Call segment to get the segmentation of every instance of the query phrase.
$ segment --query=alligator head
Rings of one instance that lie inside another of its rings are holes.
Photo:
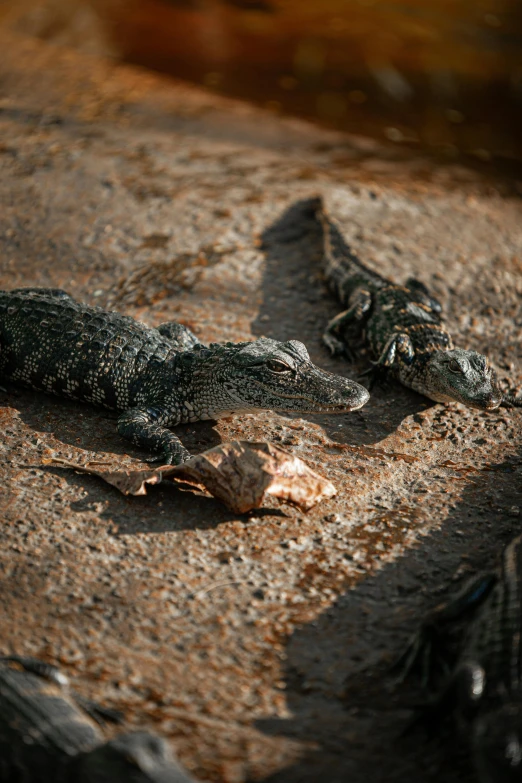
[[[265,337],[254,342],[219,345],[211,345],[207,348],[195,348],[188,354],[180,356],[181,362],[191,364],[190,383],[192,390],[194,414],[199,418],[216,418],[234,412],[243,412],[268,409],[283,412],[314,413],[345,413],[362,407],[369,400],[369,393],[364,387],[351,380],[319,369],[311,361],[305,346],[297,341],[279,342]]]
[[[485,356],[474,351],[459,349],[452,349],[445,351],[436,351],[429,359],[426,365],[422,393],[434,400],[443,402],[458,401],[470,407],[486,410],[492,410],[499,407],[503,400],[503,396],[498,385],[495,375]]]

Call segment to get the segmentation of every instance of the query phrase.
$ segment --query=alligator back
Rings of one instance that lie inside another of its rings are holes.
[[[117,410],[127,409],[134,404],[134,390],[152,367],[160,365],[176,353],[171,342],[157,331],[127,316],[78,303],[64,292],[54,292],[47,289],[18,289],[10,292],[0,292],[0,377],[50,393],[98,404]]]
[[[76,706],[65,690],[55,683],[26,670],[14,663],[1,662],[0,667],[0,780],[6,783],[61,783],[66,780],[66,765],[78,753],[87,751],[98,745],[102,740],[95,723]]]
[[[500,698],[504,700],[511,697],[522,698],[522,536],[518,536],[504,549],[498,580],[469,628],[460,657],[464,661],[475,661],[483,667],[487,675],[485,701]]]

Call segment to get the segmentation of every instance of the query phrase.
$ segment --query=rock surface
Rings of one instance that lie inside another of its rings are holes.
[[[11,386],[0,394],[0,507],[2,514],[0,557],[0,652],[38,656],[60,665],[86,695],[124,712],[128,724],[167,735],[184,764],[203,781],[297,783],[473,781],[468,759],[443,738],[399,737],[418,694],[412,687],[394,689],[387,670],[426,611],[479,569],[492,566],[503,544],[521,530],[521,413],[501,410],[490,414],[432,403],[397,385],[377,390],[363,410],[343,417],[287,418],[270,413],[184,427],[183,442],[196,453],[227,439],[268,440],[299,455],[337,486],[338,495],[305,514],[277,502],[246,517],[234,514],[215,501],[161,485],[144,497],[127,498],[95,478],[41,465],[48,457],[139,467],[142,455],[117,436],[113,414]],[[356,368],[329,357],[319,340],[323,326],[339,309],[321,280],[319,230],[290,205],[320,192],[363,258],[399,281],[415,273],[440,297],[457,342],[489,354],[501,376],[522,383],[522,241],[519,199],[510,178],[480,175],[456,165],[443,166],[366,141],[316,129],[198,91],[177,82],[1,32],[0,99],[0,287],[59,286],[90,303],[109,305],[153,324],[177,317],[206,341],[243,340],[263,335],[304,341],[317,365],[353,377],[368,364],[365,356]]]

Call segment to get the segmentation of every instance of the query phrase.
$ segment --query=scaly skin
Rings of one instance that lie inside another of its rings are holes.
[[[344,413],[361,407],[370,398],[367,390],[355,382],[320,370],[311,363],[304,344],[293,340],[285,343],[263,338],[251,343],[203,345],[191,331],[176,323],[167,323],[153,329],[127,316],[78,303],[60,289],[19,289],[0,293],[0,377],[51,393],[105,406],[122,412],[118,421],[118,431],[134,443],[157,453],[163,462],[178,464],[191,456],[168,427],[204,419],[214,419],[233,413],[268,409],[306,413]]]
[[[135,732],[120,736],[79,757],[71,766],[69,783],[196,783],[195,779],[189,776],[173,757],[167,743],[158,736],[144,732]]]
[[[105,744],[98,725],[81,708],[68,688],[67,679],[56,668],[36,659],[11,656],[0,658],[0,781],[7,783],[122,783],[195,783],[173,758],[166,743],[155,735],[143,732],[123,734]],[[105,714],[100,707],[99,714]]]
[[[440,303],[430,295],[424,284],[412,278],[403,286],[394,284],[364,266],[344,240],[338,228],[327,215],[321,202],[318,198],[312,204],[323,226],[325,271],[326,280],[347,309],[329,323],[323,338],[332,353],[350,355],[350,342],[363,334],[366,341],[377,360],[372,371],[374,379],[385,373],[389,373],[406,386],[438,402],[457,401],[474,408],[492,410],[504,404],[508,407],[520,404],[517,400],[503,397],[488,359],[477,352],[454,347],[451,336],[442,323]]]
[[[425,717],[438,720],[450,711],[457,719],[458,725],[470,739],[473,758],[482,783],[512,783],[522,780],[522,536],[518,536],[504,549],[499,570],[495,573],[483,575],[453,601],[436,609],[429,618],[405,655],[406,671],[428,662],[428,678],[449,646],[452,651],[451,673],[445,677],[438,677],[439,695],[427,710]]]

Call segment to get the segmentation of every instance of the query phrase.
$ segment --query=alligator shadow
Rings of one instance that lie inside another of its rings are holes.
[[[150,490],[146,496],[128,498],[121,495],[110,487],[100,489],[86,486],[85,480],[81,484],[86,494],[82,499],[71,504],[71,510],[82,512],[93,508],[98,512],[100,520],[109,523],[111,534],[117,538],[139,534],[154,535],[179,532],[184,530],[197,531],[212,530],[225,523],[241,520],[261,519],[265,516],[273,517],[286,516],[280,509],[262,508],[243,514],[228,510],[221,502],[212,498],[180,489],[166,483]],[[99,498],[104,491],[104,509],[99,511]]]
[[[158,486],[150,487],[145,496],[125,496],[117,489],[100,478],[55,465],[42,464],[33,460],[17,466],[27,469],[38,469],[66,479],[69,486],[76,489],[82,498],[69,504],[71,511],[81,513],[96,512],[101,525],[106,522],[109,534],[117,538],[139,534],[153,535],[190,530],[211,530],[224,523],[241,520],[253,521],[267,517],[276,518],[288,516],[282,508],[261,507],[242,514],[228,509],[218,500],[193,490],[189,485],[178,485],[165,481]]]
[[[267,515],[278,517],[287,515],[279,508],[260,508],[243,515],[230,511],[220,502],[211,498],[178,488],[168,482],[149,489],[148,495],[127,497],[98,477],[39,463],[33,449],[16,456],[16,461],[20,466],[48,471],[66,478],[69,485],[82,490],[83,498],[71,504],[71,510],[81,512],[95,509],[101,519],[110,522],[113,535],[154,534],[184,530],[199,530],[212,529],[223,523],[243,518],[261,518]],[[9,389],[7,399],[1,403],[20,411],[20,419],[34,431],[34,438],[46,446],[45,457],[54,456],[74,462],[85,463],[91,460],[108,463],[115,468],[137,469],[152,466],[136,463],[149,455],[137,449],[118,434],[116,428],[117,413],[14,386]],[[210,421],[178,426],[175,431],[192,454],[198,454],[221,443],[221,439]],[[73,447],[74,451],[68,450],[67,446]]]
[[[283,340],[297,339],[305,343],[313,362],[324,369],[355,380],[369,365],[368,357],[363,354],[354,366],[341,358],[332,358],[322,342],[321,336],[327,322],[340,311],[340,305],[327,290],[321,274],[322,246],[321,227],[312,210],[313,199],[305,199],[291,205],[278,220],[263,232],[262,239],[266,262],[266,270],[262,285],[263,301],[256,319],[252,324],[252,334]],[[393,381],[383,387],[374,388],[370,401],[361,410],[346,416],[299,416],[319,424],[330,438],[341,442],[365,445],[378,442],[396,430],[405,417],[425,409],[431,402]]]
[[[60,443],[91,452],[96,452],[101,459],[106,455],[128,456],[138,460],[151,455],[123,438],[117,432],[118,413],[68,399],[52,397],[43,393],[12,386],[9,390],[7,404],[19,410],[21,420],[37,434],[52,434]],[[222,442],[211,421],[204,421],[193,424],[180,425],[174,430],[184,444],[195,455]]]
[[[454,578],[459,568],[459,580],[465,581],[478,571],[493,568],[503,546],[520,530],[520,518],[494,510],[492,499],[500,499],[506,508],[521,506],[520,483],[522,460],[515,458],[493,466],[474,483],[467,486],[457,504],[438,530],[420,538],[412,549],[399,551],[399,557],[369,576],[363,575],[357,584],[314,621],[294,631],[288,639],[284,671],[285,691],[291,719],[270,718],[257,721],[257,728],[269,735],[289,737],[304,744],[303,758],[295,764],[264,779],[264,783],[344,783],[348,780],[358,783],[403,783],[406,779],[421,783],[472,783],[474,778],[465,741],[452,742],[450,721],[434,736],[429,736],[419,727],[405,734],[412,713],[409,705],[422,704],[422,694],[415,683],[394,683],[390,670],[426,613],[436,604],[452,596],[461,583]]]
[[[178,489],[168,483],[150,489],[146,496],[128,497],[96,477],[37,463],[34,448],[17,455],[16,460],[20,466],[42,469],[65,477],[69,485],[82,491],[83,497],[71,504],[71,511],[83,512],[95,509],[102,521],[107,520],[115,536],[141,533],[153,534],[183,530],[208,529],[238,518],[238,514],[229,511],[217,500]],[[6,403],[20,412],[20,420],[34,432],[34,438],[48,448],[41,456],[54,456],[80,463],[95,459],[122,468],[139,468],[145,465],[137,463],[147,455],[118,435],[116,428],[117,415],[113,412],[13,386],[9,390]],[[210,422],[199,422],[180,426],[176,430],[186,447],[195,454],[215,446],[222,441]],[[248,516],[283,515],[279,509],[259,509]]]

